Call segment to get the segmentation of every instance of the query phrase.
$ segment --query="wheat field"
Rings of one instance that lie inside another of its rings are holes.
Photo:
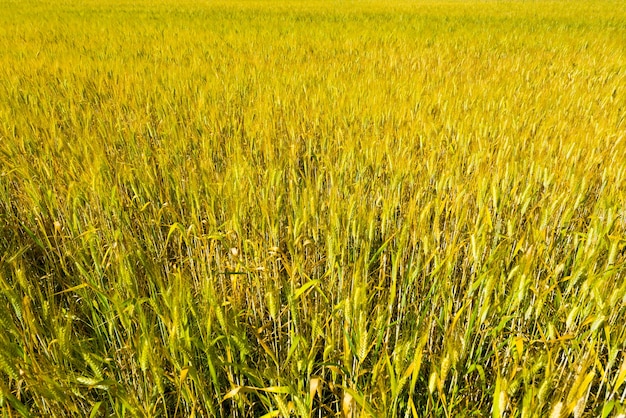
[[[328,1],[0,0],[0,405],[2,416],[249,417],[625,417],[626,409],[626,3],[611,0],[557,1],[414,0],[390,3],[380,0]]]

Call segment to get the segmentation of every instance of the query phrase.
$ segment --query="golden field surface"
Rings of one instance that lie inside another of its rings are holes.
[[[625,417],[626,393],[626,4],[622,1],[317,1],[190,1],[160,0],[0,1],[0,405],[2,416],[255,417]]]

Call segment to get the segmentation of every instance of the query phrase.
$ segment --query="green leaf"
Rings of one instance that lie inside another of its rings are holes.
[[[102,404],[102,402],[100,401],[94,404],[90,413],[89,418],[93,418],[97,416],[100,409],[100,407]]]
[[[294,302],[296,300],[311,288],[316,286],[321,282],[318,280],[311,280],[303,285],[297,290],[293,293],[293,298]]]
[[[601,417],[602,418],[607,418],[612,411],[615,405],[615,401],[610,401],[605,404],[602,410]]]

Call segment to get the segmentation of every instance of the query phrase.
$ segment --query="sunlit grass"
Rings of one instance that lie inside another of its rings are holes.
[[[80,2],[2,2],[0,35],[0,325],[0,404],[4,416],[301,416],[615,416],[626,413],[625,167],[626,155],[626,9],[621,2],[490,2],[484,1],[400,2],[235,3],[109,0]]]

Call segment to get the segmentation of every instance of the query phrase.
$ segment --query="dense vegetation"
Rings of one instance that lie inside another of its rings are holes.
[[[1,1],[0,8],[0,404],[3,416],[362,416],[625,417],[626,381],[626,4],[620,1],[538,1],[360,2],[180,2],[172,0]]]

